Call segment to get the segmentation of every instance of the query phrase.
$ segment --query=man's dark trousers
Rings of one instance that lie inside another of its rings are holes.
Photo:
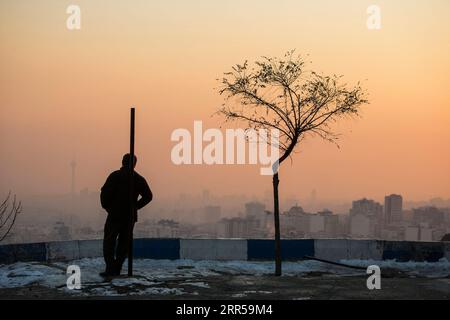
[[[122,219],[118,220],[112,219],[108,214],[104,229],[103,252],[106,265],[106,273],[119,275],[123,264],[128,254],[128,250],[131,234],[130,221],[125,221]]]

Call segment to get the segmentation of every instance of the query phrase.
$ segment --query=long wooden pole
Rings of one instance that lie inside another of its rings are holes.
[[[282,272],[282,267],[281,246],[280,222],[279,213],[279,192],[278,188],[279,184],[279,177],[277,171],[273,176],[273,181],[274,203],[274,217],[275,239],[275,276],[281,276]]]
[[[128,251],[128,276],[133,276],[133,231],[135,211],[135,207],[134,188],[134,156],[135,134],[135,108],[131,108],[130,129],[130,159],[129,164],[130,184],[129,188],[130,192],[129,199],[130,197],[130,229],[129,231],[130,233]]]

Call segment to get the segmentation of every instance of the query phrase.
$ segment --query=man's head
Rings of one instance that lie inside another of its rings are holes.
[[[130,159],[131,157],[129,153],[128,153],[124,155],[122,161],[122,166],[126,168],[129,168],[130,163]],[[136,165],[137,161],[137,158],[134,154],[134,160],[133,169]]]

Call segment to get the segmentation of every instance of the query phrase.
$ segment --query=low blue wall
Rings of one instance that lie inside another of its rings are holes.
[[[304,256],[314,256],[314,239],[298,239],[288,240],[283,239],[281,242],[281,252],[282,260],[300,260],[304,258]],[[274,260],[275,246],[275,241],[266,239],[262,240],[256,240],[249,239],[247,242],[247,260]]]
[[[421,242],[341,239],[283,239],[281,243],[282,259],[294,261],[304,259],[305,255],[332,261],[336,261],[352,259],[395,260],[402,262],[409,261],[422,261],[435,262],[443,258],[450,260],[450,242]],[[255,261],[274,260],[275,240],[263,239],[169,239],[143,238],[134,240],[134,257],[151,259],[236,260],[251,260]],[[82,258],[95,257],[102,257],[102,240],[76,240],[39,243],[0,245],[0,264],[8,264],[20,261],[68,261]]]
[[[167,259],[174,260],[180,258],[180,243],[179,239],[160,239],[145,238],[141,239],[135,239],[133,243],[133,252],[135,258],[154,259]]]
[[[383,256],[383,260],[390,260],[394,259],[401,262],[410,261],[425,261],[434,262],[438,261],[442,258],[446,257],[446,246],[448,246],[448,243],[440,242],[393,242],[385,241],[384,244]],[[448,251],[447,256],[448,258]]]
[[[17,261],[47,261],[46,251],[46,243],[30,243],[26,244],[20,244],[0,245],[0,263],[6,264],[13,263]]]

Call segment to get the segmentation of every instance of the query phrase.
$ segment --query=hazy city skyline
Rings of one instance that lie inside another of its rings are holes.
[[[107,173],[119,167],[121,158],[128,148],[129,107],[137,107],[136,150],[138,157],[137,171],[146,176],[155,192],[155,201],[162,197],[173,197],[181,193],[199,194],[205,187],[215,194],[241,194],[261,196],[270,189],[271,178],[258,175],[259,167],[250,165],[176,166],[170,161],[171,132],[178,128],[192,129],[194,120],[203,120],[206,127],[216,128],[223,124],[222,119],[211,116],[223,102],[215,91],[216,79],[233,64],[267,55],[278,56],[291,49],[311,59],[314,69],[328,73],[344,74],[348,84],[362,80],[369,94],[370,105],[364,108],[361,120],[341,123],[337,129],[342,135],[339,149],[318,139],[307,139],[295,157],[295,165],[285,164],[280,172],[281,196],[308,197],[313,189],[317,190],[318,198],[345,202],[364,197],[381,201],[386,194],[399,193],[406,199],[418,201],[437,197],[450,198],[450,95],[449,88],[450,47],[444,45],[450,34],[450,22],[446,17],[450,4],[445,1],[378,1],[383,13],[383,29],[375,31],[366,28],[368,1],[335,2],[322,0],[314,2],[283,1],[274,6],[263,1],[239,3],[237,11],[233,1],[214,3],[200,1],[195,5],[179,1],[176,6],[137,0],[132,7],[109,0],[106,11],[104,2],[79,1],[83,17],[80,31],[71,31],[66,28],[66,2],[45,1],[32,4],[14,1],[2,1],[0,5],[0,35],[3,46],[0,56],[1,181],[0,194],[11,190],[19,196],[69,193],[71,188],[71,160],[76,159],[76,189],[99,190]],[[301,31],[313,29],[317,32],[314,37]]]

